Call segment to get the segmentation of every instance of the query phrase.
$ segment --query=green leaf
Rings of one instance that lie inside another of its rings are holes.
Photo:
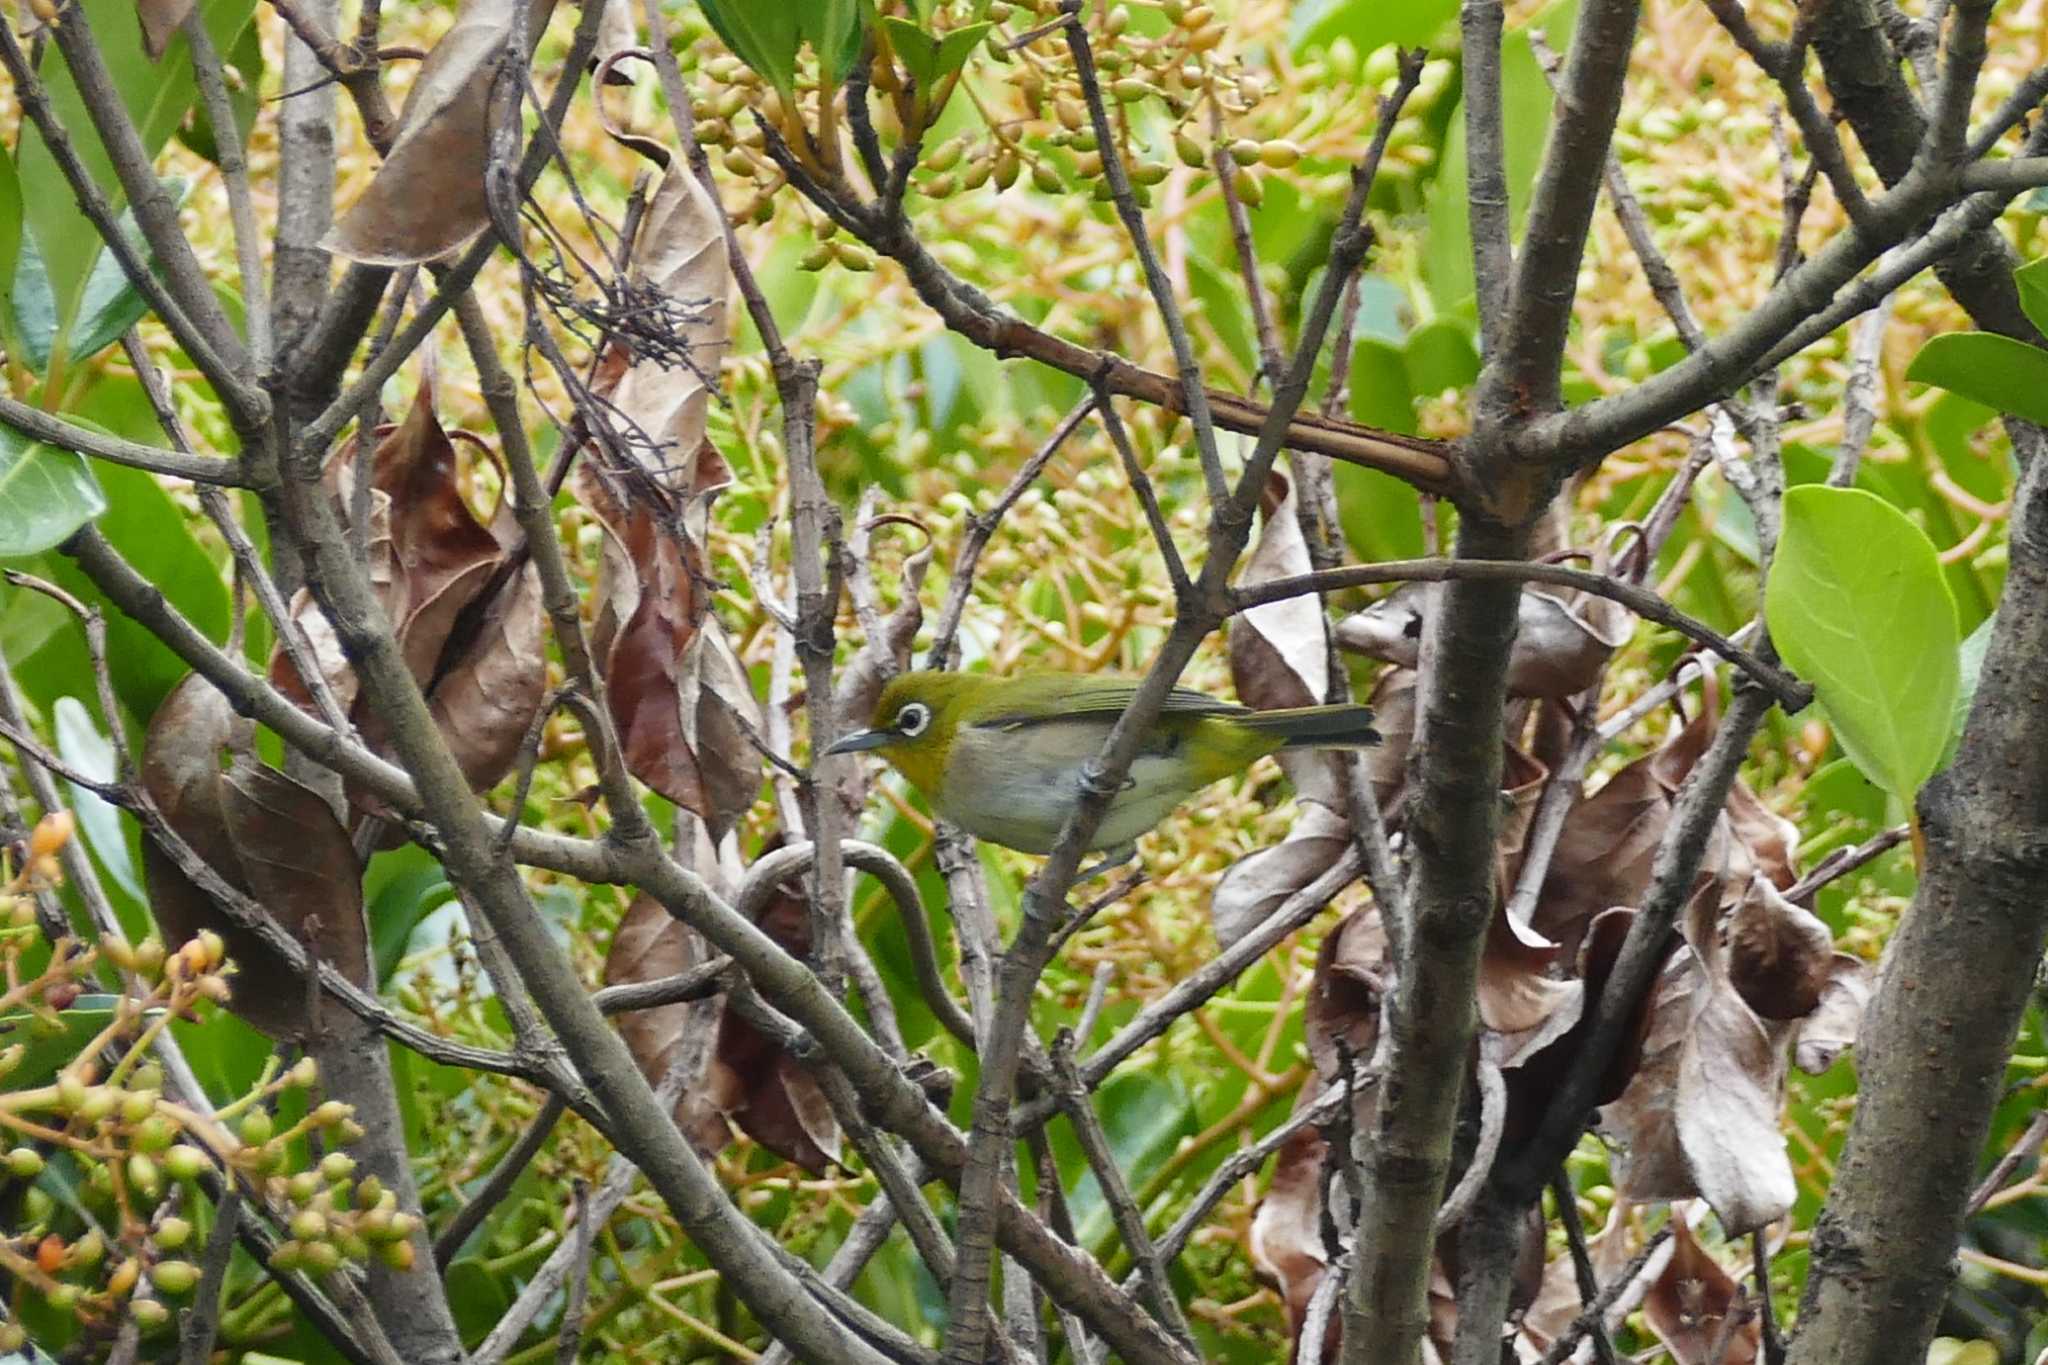
[[[789,102],[793,94],[796,60],[802,35],[797,7],[786,0],[764,3],[759,0],[698,0],[714,32],[735,55],[758,74],[768,79]]]
[[[137,911],[148,903],[130,848],[127,830],[119,810],[91,790],[75,783],[67,783],[72,805],[80,825],[86,847],[118,892],[123,893]],[[74,696],[62,696],[52,709],[53,727],[59,755],[85,775],[101,782],[114,782],[118,777],[116,749],[102,733],[87,708]],[[146,914],[132,923],[123,915],[123,931],[137,937],[147,931]]]
[[[1474,328],[1460,320],[1440,318],[1414,331],[1407,340],[1404,357],[1411,392],[1418,397],[1434,397],[1446,391],[1464,388],[1477,380],[1480,368],[1480,360],[1473,338]]]
[[[2014,276],[2023,310],[2036,328],[2048,334],[2048,257],[2030,263],[2016,270]]]
[[[1475,292],[1467,195],[1467,157],[1463,101],[1452,113],[1439,166],[1428,200],[1428,230],[1423,253],[1423,277],[1440,313],[1467,308]],[[1501,67],[1505,170],[1509,197],[1511,232],[1518,236],[1527,211],[1529,195],[1542,158],[1553,98],[1526,32],[1510,32],[1502,43]],[[1525,27],[1541,27],[1561,50],[1567,46],[1576,6],[1570,3],[1550,6]]]
[[[76,1056],[78,1052],[112,1021],[119,998],[111,994],[81,994],[71,1006],[59,1012],[60,1027],[52,1030],[30,1023],[31,1016],[19,1013],[0,1016],[0,1036],[25,1043],[25,1055],[8,1076],[9,1090],[25,1090],[45,1084]]]
[[[0,145],[0,281],[12,281],[23,242],[23,196],[13,157]],[[11,312],[9,292],[0,296],[0,339],[6,340],[10,351],[18,350],[19,343]]]
[[[1959,677],[1956,612],[1932,543],[1916,525],[1886,501],[1862,490],[1809,485],[1790,489],[1784,499],[1784,526],[1766,590],[1766,616],[1773,640],[1790,667],[1813,683],[1845,753],[1872,779],[1906,802],[1937,769],[1949,735]]]
[[[0,560],[37,554],[62,542],[81,526],[107,509],[107,500],[82,456],[37,442],[10,428],[0,425]]]
[[[211,640],[225,640],[230,606],[221,570],[192,536],[182,511],[151,474],[125,467],[107,466],[98,471],[107,494],[107,509],[98,517],[98,529],[128,560]],[[144,627],[106,602],[103,595],[68,558],[54,554],[46,562],[50,577],[89,604],[100,604],[106,616],[110,661],[116,694],[134,719],[145,720],[188,669],[181,659]],[[38,673],[43,661],[39,658],[17,675],[25,690],[45,706],[54,702]],[[50,643],[46,655],[76,644],[76,632],[65,632]],[[94,397],[121,392],[118,387],[104,382],[95,386]],[[67,676],[62,669],[52,668],[53,677]]]
[[[1958,685],[1952,714],[1950,753],[1959,740],[1980,683],[1983,666],[1997,620],[1995,609],[1960,645],[1958,653]]]
[[[916,25],[895,16],[883,16],[881,24],[898,59],[917,82],[920,89],[928,91],[935,82],[939,55],[939,42]]]
[[[843,80],[858,57],[860,49],[862,7],[859,0],[801,0],[798,6],[798,22],[803,39],[809,42],[834,81]]]
[[[1342,0],[1302,0],[1293,10],[1290,32],[1291,47],[1297,56],[1319,50],[1340,37],[1349,39],[1360,58],[1390,43],[1408,47],[1428,45],[1457,13],[1459,0]]]
[[[160,64],[146,57],[132,0],[75,0],[82,5],[102,59],[135,124],[146,152],[153,158],[184,120],[196,94],[185,36],[174,37]],[[67,329],[103,244],[76,204],[76,196],[32,126],[24,126],[16,153],[28,229],[43,251],[61,329]],[[126,199],[98,138],[80,133],[94,124],[60,54],[52,47],[43,63],[42,73],[57,120],[72,132],[72,149],[114,209],[123,207]],[[254,12],[255,0],[200,0],[198,11],[218,51],[236,51]]]
[[[1924,344],[1907,369],[1906,378],[1926,382],[2038,423],[2048,423],[2048,351],[1995,333],[1969,332],[1937,335]]]
[[[963,26],[948,33],[939,43],[935,61],[935,81],[946,77],[961,69],[988,32],[994,27],[992,23],[984,21]]]

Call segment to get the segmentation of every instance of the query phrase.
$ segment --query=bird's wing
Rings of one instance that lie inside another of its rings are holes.
[[[971,718],[968,723],[977,728],[1011,730],[1083,717],[1113,717],[1125,710],[1137,692],[1137,684],[1111,685],[1097,682],[1089,687],[1084,696],[1063,698],[1057,711],[1047,714],[996,713]],[[1162,715],[1235,715],[1247,713],[1247,708],[1187,688],[1174,688],[1168,695],[1162,707]]]

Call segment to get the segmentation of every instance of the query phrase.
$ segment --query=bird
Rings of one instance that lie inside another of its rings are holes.
[[[897,675],[881,690],[868,728],[848,733],[827,748],[826,754],[875,753],[921,791],[936,814],[983,840],[1030,854],[1048,855],[1083,793],[1085,772],[1139,687],[1134,679],[1039,671],[1009,677],[919,669]],[[1170,693],[1087,846],[1107,856],[1084,877],[1131,860],[1137,837],[1155,827],[1196,791],[1282,749],[1360,748],[1379,742],[1369,706],[1345,704],[1256,711],[1191,689],[1175,688]]]

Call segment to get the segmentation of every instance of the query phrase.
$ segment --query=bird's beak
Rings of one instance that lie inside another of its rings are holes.
[[[896,738],[892,731],[868,729],[853,732],[844,736],[826,750],[828,756],[872,750],[884,746]]]

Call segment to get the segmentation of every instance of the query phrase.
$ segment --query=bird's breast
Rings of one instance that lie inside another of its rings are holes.
[[[1111,724],[1092,719],[1042,722],[1007,729],[963,727],[957,732],[937,800],[942,815],[978,837],[1029,853],[1048,854],[1079,799],[1083,768],[1100,754]],[[1128,843],[1157,824],[1204,781],[1189,761],[1184,744],[1169,736],[1139,755],[1090,843],[1090,848],[1116,848]]]

